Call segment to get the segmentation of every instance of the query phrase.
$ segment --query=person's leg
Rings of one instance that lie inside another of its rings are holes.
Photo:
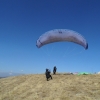
[[[55,74],[55,71],[53,71],[53,74]]]
[[[50,76],[52,80],[52,76],[50,74]]]
[[[48,82],[48,77],[46,77],[47,79]]]

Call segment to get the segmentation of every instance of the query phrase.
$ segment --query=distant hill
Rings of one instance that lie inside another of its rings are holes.
[[[0,77],[0,79],[3,78],[7,78],[5,77]]]
[[[0,72],[0,78],[4,77],[15,76],[22,75],[22,73],[9,72]]]

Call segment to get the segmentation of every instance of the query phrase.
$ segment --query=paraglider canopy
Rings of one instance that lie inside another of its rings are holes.
[[[43,46],[44,45],[51,43],[64,41],[68,42],[72,42],[78,44],[82,46],[86,49],[88,49],[88,44],[84,37],[80,34],[74,31],[66,29],[56,29],[49,31],[40,36],[38,40],[36,42],[36,46],[39,48]]]

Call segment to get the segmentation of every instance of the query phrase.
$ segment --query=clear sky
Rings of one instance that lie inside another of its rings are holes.
[[[45,69],[48,68],[52,71],[54,65],[55,66],[56,65],[58,69],[57,71],[60,72],[96,72],[100,71],[100,0],[0,0],[0,71],[11,71],[15,72],[34,73],[44,73]],[[83,50],[85,49],[81,46],[74,43],[66,42],[64,42],[52,43],[44,46],[39,49],[36,46],[36,41],[39,37],[39,36],[48,31],[53,29],[69,29],[78,32],[83,35],[88,42],[89,46],[88,50]]]

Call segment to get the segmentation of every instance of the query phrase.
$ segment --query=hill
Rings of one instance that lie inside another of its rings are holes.
[[[54,80],[46,81],[45,75],[41,74],[32,74],[30,75],[24,75],[12,77],[9,77],[0,79],[0,100],[100,100],[100,75],[79,75],[81,76],[75,75],[68,75],[62,74],[52,75]]]

